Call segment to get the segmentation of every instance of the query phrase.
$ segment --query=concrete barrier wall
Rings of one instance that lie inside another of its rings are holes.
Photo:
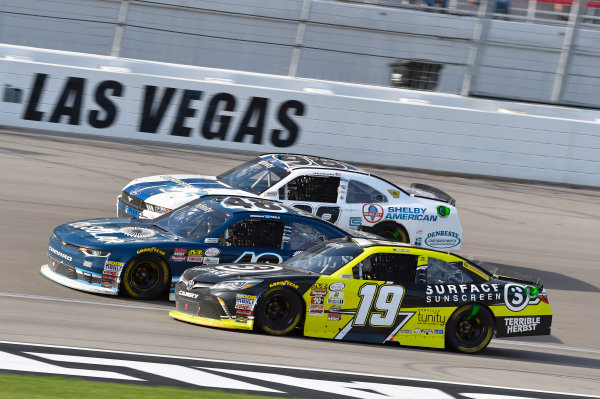
[[[0,125],[148,140],[261,152],[278,151],[313,154],[366,163],[432,170],[594,186],[600,186],[600,113],[596,111],[473,99],[450,95],[320,81],[116,58],[5,45],[0,47]]]

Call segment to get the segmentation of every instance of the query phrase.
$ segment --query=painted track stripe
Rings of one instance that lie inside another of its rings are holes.
[[[75,299],[43,296],[26,294],[12,293],[0,292],[0,297],[16,298],[23,299],[30,299],[48,301],[53,301],[94,305],[118,307],[132,308],[149,310],[153,310],[168,311],[174,308],[171,306],[163,306],[139,305],[123,304],[110,302],[106,302],[86,300]]]
[[[331,374],[385,378],[394,380],[411,381],[416,381],[430,383],[435,383],[469,387],[488,388],[510,391],[526,391],[532,393],[539,393],[565,395],[575,397],[596,398],[600,398],[599,396],[551,391],[509,387],[468,383],[428,379],[403,377],[375,374],[341,371],[332,371],[329,369],[322,369],[257,363],[251,362],[240,362],[225,360],[221,360],[193,357],[189,357],[147,353],[86,348],[69,346],[53,345],[8,341],[0,341],[0,344],[17,345],[51,348],[75,350],[104,353],[120,354],[151,357],[169,359],[174,359],[200,361],[208,363],[213,363],[257,366],[267,368],[312,371]]]

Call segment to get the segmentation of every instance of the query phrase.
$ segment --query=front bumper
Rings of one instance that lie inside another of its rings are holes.
[[[40,271],[42,275],[55,282],[64,286],[75,289],[88,292],[100,294],[111,295],[117,295],[119,291],[114,288],[105,287],[100,285],[91,284],[85,281],[74,278],[70,278],[54,271],[50,268],[48,264],[42,266]]]
[[[169,312],[169,315],[175,319],[186,322],[205,326],[223,328],[229,329],[252,330],[254,320],[250,319],[247,319],[242,322],[237,318],[229,318],[215,319],[191,315],[175,310]]]

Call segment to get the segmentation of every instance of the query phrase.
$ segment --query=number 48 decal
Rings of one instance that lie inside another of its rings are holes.
[[[360,302],[353,324],[355,326],[364,326],[368,318],[370,326],[379,327],[388,327],[394,325],[397,316],[400,308],[405,291],[402,286],[390,285],[385,285],[379,286],[375,284],[365,284],[360,289],[358,294],[361,298]]]

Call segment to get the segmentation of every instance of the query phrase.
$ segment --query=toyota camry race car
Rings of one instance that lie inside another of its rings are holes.
[[[279,263],[295,254],[330,238],[346,237],[349,233],[332,224],[280,203],[259,198],[205,196],[155,220],[117,219],[97,219],[69,223],[56,227],[50,239],[48,249],[48,264],[42,266],[41,273],[53,281],[72,288],[95,293],[116,295],[121,289],[134,298],[149,299],[159,295],[171,285],[171,291],[185,269],[195,266],[218,264],[224,262],[256,262]]]
[[[462,230],[454,200],[451,196],[435,188],[420,184],[414,184],[410,187],[399,187],[368,172],[339,161],[304,155],[265,154],[218,176],[184,175],[167,175],[146,177],[134,180],[125,187],[117,200],[118,216],[123,217],[154,218],[203,195],[251,195],[280,200],[287,204],[322,218],[344,228],[362,229],[386,238],[434,249],[459,250],[462,239]]]
[[[405,345],[452,349],[463,352],[476,352],[486,348],[493,336],[506,337],[550,334],[552,314],[545,291],[540,281],[527,281],[492,274],[473,262],[456,255],[392,242],[355,238],[332,240],[305,251],[279,265],[228,264],[186,270],[176,287],[176,310],[169,312],[174,319],[207,326],[247,330],[257,330],[276,335],[286,334],[298,327],[305,336],[343,340],[381,343],[392,341]]]

